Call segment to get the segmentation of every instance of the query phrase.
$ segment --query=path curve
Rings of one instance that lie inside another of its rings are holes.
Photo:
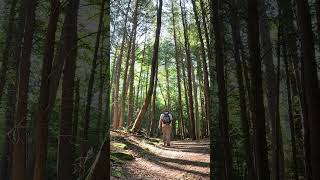
[[[124,171],[128,173],[125,178],[110,178],[113,179],[148,180],[174,180],[178,179],[195,180],[203,180],[210,179],[209,176],[210,172],[209,167],[210,160],[209,155],[209,141],[203,141],[196,142],[192,141],[172,141],[171,146],[169,147],[165,147],[161,145],[155,145],[135,136],[126,136],[122,141],[128,145],[128,151],[135,156],[135,161],[127,162],[124,166]]]

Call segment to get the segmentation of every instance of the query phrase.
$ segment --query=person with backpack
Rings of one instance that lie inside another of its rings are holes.
[[[171,134],[172,125],[171,123],[173,119],[172,115],[168,109],[165,109],[160,116],[159,125],[159,127],[157,128],[161,129],[162,127],[163,139],[164,146],[170,146],[170,142]]]

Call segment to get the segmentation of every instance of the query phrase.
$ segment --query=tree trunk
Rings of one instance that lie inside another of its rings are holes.
[[[86,104],[85,108],[84,121],[84,130],[82,139],[81,150],[82,157],[85,157],[87,152],[88,146],[88,134],[90,121],[91,103],[93,92],[93,88],[95,76],[96,69],[97,65],[98,55],[100,44],[100,40],[102,31],[103,21],[105,14],[105,8],[106,0],[102,0],[100,8],[100,15],[99,19],[98,32],[96,38],[95,47],[92,65],[91,69],[89,82],[88,86]]]
[[[252,95],[251,95],[253,99],[252,103],[252,119],[253,127],[256,131],[255,132],[255,139],[256,165],[258,178],[261,180],[270,180],[270,174],[268,162],[268,157],[266,137],[265,118],[265,114],[263,100],[262,77],[260,49],[259,38],[259,23],[258,4],[257,0],[248,0],[248,37],[250,60],[251,73],[252,87]]]
[[[152,116],[149,126],[150,124],[149,130],[150,128],[150,137],[153,137],[156,133],[157,135],[156,131],[158,126],[158,122],[155,114],[156,112],[156,100],[157,94],[158,78],[158,67],[157,65],[156,70],[155,80],[154,85],[155,83],[152,97]]]
[[[120,75],[122,62],[124,50],[125,43],[127,35],[127,27],[128,15],[130,8],[131,0],[129,0],[125,16],[123,31],[122,41],[120,49],[119,58],[116,62],[115,77],[114,84],[114,88],[113,107],[113,128],[116,129],[119,127],[119,109],[118,103],[119,93]]]
[[[247,106],[245,92],[244,82],[243,77],[243,73],[242,64],[240,58],[240,40],[241,42],[240,29],[239,5],[239,0],[233,0],[232,3],[232,24],[231,22],[232,29],[232,33],[234,49],[234,54],[236,63],[237,71],[237,78],[239,89],[240,101],[241,123],[244,139],[244,148],[247,155],[246,158],[246,162],[248,170],[248,179],[258,179],[255,172],[254,165],[253,161],[254,161],[252,149],[253,148],[252,143],[250,137],[250,126],[248,118],[247,110]]]
[[[320,113],[319,109],[320,105],[320,93],[318,83],[317,71],[316,67],[314,41],[313,33],[312,29],[311,18],[309,10],[309,5],[308,1],[302,0],[297,2],[297,8],[298,24],[300,32],[301,38],[302,65],[303,88],[303,93],[305,97],[305,103],[307,106],[307,119],[303,119],[309,125],[310,131],[311,160],[312,170],[312,180],[320,179],[320,146],[319,142],[320,132],[320,123],[319,121],[320,117]]]
[[[278,132],[279,133],[277,139],[277,146],[279,147],[278,151],[279,155],[279,179],[284,179],[285,177],[284,157],[283,146],[282,134],[280,122],[280,82],[281,70],[280,72],[281,66],[280,62],[281,60],[281,51],[282,37],[283,31],[281,23],[278,27],[278,33],[277,52],[277,74],[276,99],[276,104],[277,108],[276,113],[276,129],[279,129]]]
[[[204,0],[200,0],[200,6],[201,10],[203,27],[206,41],[207,53],[208,58],[209,62],[209,63],[214,61],[213,54],[213,49],[211,45],[213,43],[210,41],[212,37],[213,39],[213,34],[210,35],[210,39],[209,36],[208,30],[207,26],[206,13],[205,5],[203,1]],[[209,115],[207,115],[208,117],[208,121],[207,119],[205,123],[206,129],[205,135],[209,135],[209,129],[208,131],[209,125]],[[209,105],[210,101],[210,94],[208,91],[208,104],[206,108],[206,114],[209,114],[210,109]],[[206,78],[205,76],[205,72],[206,70],[209,77],[208,68],[206,68],[207,64],[203,63],[204,78]],[[208,86],[211,86],[210,82],[208,82]],[[212,77],[214,77],[213,75],[212,73]],[[207,78],[209,78],[208,76]],[[209,89],[208,90],[209,92]]]
[[[196,56],[197,62],[196,73],[197,71],[196,81],[198,81],[198,85],[197,86],[199,90],[199,94],[198,96],[200,101],[200,105],[198,105],[198,107],[200,106],[200,109],[197,109],[198,113],[198,117],[197,130],[199,134],[199,138],[201,138],[205,136],[204,132],[206,128],[205,123],[206,119],[205,121],[206,116],[205,111],[206,111],[204,103],[205,99],[203,96],[204,88],[204,84],[203,73],[202,68],[203,70],[201,58],[199,58],[199,51],[197,51]],[[202,128],[201,126],[202,124]]]
[[[97,125],[96,130],[98,141],[97,141],[100,145],[101,141],[101,130],[104,128],[101,128],[102,122],[103,110],[103,96],[105,79],[105,75],[103,71],[104,61],[104,49],[105,41],[104,43],[105,38],[106,38],[104,34],[102,36],[102,43],[100,49],[100,59],[99,82],[99,89],[98,106],[98,110]],[[103,28],[102,28],[103,30],[105,29]]]
[[[136,0],[135,3],[135,7],[133,21],[133,25],[129,43],[128,52],[128,54],[125,67],[122,92],[121,103],[120,112],[119,123],[119,127],[122,128],[124,124],[125,105],[126,101],[127,94],[128,88],[128,79],[130,82],[130,74],[128,74],[129,62],[131,58],[131,65],[134,66],[135,62],[135,57],[136,41],[138,22],[138,14],[139,0]],[[133,69],[131,71],[135,72],[133,70]],[[131,77],[134,78],[134,76]]]
[[[196,22],[198,34],[198,36],[200,43],[201,58],[203,67],[203,71],[204,89],[204,95],[205,115],[205,119],[204,124],[207,124],[208,118],[208,108],[209,98],[208,94],[209,88],[208,74],[207,65],[206,55],[204,42],[202,34],[201,26],[198,15],[198,12],[195,0],[192,0],[193,10]],[[203,22],[205,34],[206,38],[208,36],[207,33],[206,21],[203,6],[203,2],[204,1],[200,0],[200,4],[202,9]],[[207,48],[209,48],[209,46],[207,43]],[[206,40],[209,41],[209,38]]]
[[[85,179],[86,180],[97,180],[110,179],[110,169],[107,168],[110,167],[106,164],[109,163],[109,159],[108,159],[110,148],[110,141],[107,137],[103,142],[97,155],[94,162],[93,163],[87,176]]]
[[[181,58],[182,71],[182,75],[184,90],[184,98],[186,106],[187,118],[191,117],[190,116],[189,108],[188,95],[188,90],[186,77],[185,66],[185,61],[184,63],[182,59]],[[190,122],[191,121],[186,121],[185,124],[186,125],[182,128],[188,129],[188,133],[184,133],[187,134],[188,134],[189,138],[190,136],[191,130],[191,126],[186,122]]]
[[[224,164],[223,175],[225,180],[229,180],[233,179],[232,155],[230,142],[229,135],[229,127],[227,93],[225,78],[225,66],[224,43],[224,34],[222,30],[223,28],[221,12],[222,12],[222,1],[216,0],[213,6],[215,10],[213,12],[215,26],[214,27],[215,40],[215,44],[217,72],[218,92],[219,104],[219,130],[215,130],[219,132],[218,141],[220,141],[223,150],[223,154]]]
[[[297,158],[296,141],[295,134],[296,134],[294,125],[294,121],[292,103],[291,87],[289,69],[288,61],[287,56],[287,49],[286,44],[283,44],[283,52],[286,77],[287,96],[288,102],[288,113],[289,117],[290,135],[291,139],[292,157],[293,165],[294,179],[296,180],[300,179],[298,177],[297,162]]]
[[[68,179],[73,179],[73,142],[74,142],[72,130],[73,126],[74,99],[74,94],[75,74],[76,70],[77,48],[77,21],[79,4],[79,0],[75,0],[73,1],[69,1],[67,5],[67,13],[65,19],[65,31],[63,39],[64,50],[70,53],[65,56],[65,63],[63,73],[62,91],[61,110],[61,114],[59,126],[60,130],[59,134],[58,147],[57,175],[57,179],[61,180]]]
[[[55,35],[60,12],[60,0],[50,0],[51,8],[49,21],[44,48],[43,61],[41,79],[40,93],[40,97],[38,107],[36,114],[36,127],[35,158],[34,173],[33,180],[40,180],[45,179],[46,163],[47,158],[48,128],[48,110],[50,90],[49,86],[50,84],[49,79],[51,73],[53,56],[54,56],[54,49]]]
[[[265,0],[259,0],[259,8],[261,12],[259,25],[260,31],[260,36],[262,52],[263,61],[266,70],[265,75],[265,83],[267,98],[269,115],[271,124],[272,136],[271,134],[272,150],[272,172],[271,170],[272,179],[277,180],[282,179],[279,174],[284,174],[284,172],[280,172],[280,163],[284,164],[280,160],[280,151],[281,147],[279,147],[280,135],[280,123],[276,120],[280,118],[277,116],[277,96],[276,79],[275,68],[273,62],[273,49],[270,34],[270,28],[268,22],[266,11],[266,4]]]
[[[199,120],[199,112],[198,95],[198,91],[197,87],[198,87],[196,80],[195,68],[192,67],[192,81],[194,92],[194,96],[193,96],[195,104],[195,129],[196,139],[200,139]],[[198,59],[197,56],[196,58]]]
[[[153,54],[152,59],[151,74],[149,82],[149,86],[146,98],[142,108],[141,109],[138,114],[137,118],[136,118],[132,129],[131,130],[131,131],[136,132],[140,129],[142,121],[142,119],[146,112],[151,100],[151,97],[153,93],[154,84],[156,71],[157,62],[158,62],[159,49],[159,45],[161,26],[162,6],[162,0],[159,0],[159,5],[157,13],[157,23],[156,36],[154,46]]]
[[[180,62],[180,58],[179,54],[180,54],[179,44],[177,40],[176,30],[175,13],[174,9],[174,5],[173,0],[171,6],[172,17],[173,35],[175,47],[175,57],[177,76],[178,95],[178,111],[179,115],[178,124],[178,134],[182,135],[182,137],[184,137],[184,133],[182,124],[183,116],[182,100],[181,89],[181,81],[180,83],[181,77],[181,69],[180,71],[181,66]]]
[[[186,12],[185,7],[182,6],[181,0],[180,0],[180,4],[182,19],[183,27],[184,31],[185,47],[186,52],[187,70],[187,75],[188,95],[188,99],[189,107],[188,112],[189,110],[189,115],[191,126],[191,137],[194,141],[196,139],[195,128],[195,124],[194,105],[193,95],[192,78],[192,62],[190,50],[189,38],[188,29],[187,30],[188,26],[186,16]]]
[[[16,114],[15,123],[16,135],[19,140],[14,143],[13,152],[13,165],[12,170],[13,180],[17,180],[25,178],[27,175],[26,157],[27,153],[26,147],[27,147],[26,133],[27,119],[27,111],[28,93],[29,85],[31,53],[33,45],[32,44],[34,31],[35,17],[36,4],[36,0],[29,0],[24,3],[26,13],[25,16],[25,26],[23,38],[24,40],[22,45],[22,49],[20,62],[19,75],[18,93]]]
[[[209,125],[210,147],[210,175],[211,179],[222,179],[223,177],[223,158],[222,160],[223,155],[219,154],[218,153],[222,152],[221,143],[218,143],[220,139],[218,139],[220,135],[218,124],[215,118],[216,114],[214,107],[215,107],[214,96],[215,91],[214,87],[215,77],[216,70],[215,72],[214,60],[213,58],[209,58],[209,74],[210,78],[209,95],[210,98],[209,103],[209,111],[208,109],[210,119],[209,121]],[[209,50],[209,54],[213,52],[214,46],[213,48],[214,40],[214,28],[215,24],[214,19],[215,19],[214,14],[215,9],[214,5],[214,1],[211,1],[209,5],[210,5],[210,30],[209,28],[210,36],[209,43],[210,47]]]
[[[72,156],[73,160],[71,161],[75,162],[77,156],[76,155],[76,143],[78,143],[78,129],[79,119],[80,101],[80,81],[79,79],[75,81],[75,85],[74,90],[75,88],[75,95],[73,117],[73,121],[72,125],[73,125],[72,135],[73,141],[73,146],[72,148],[73,152],[72,151],[73,158]]]
[[[7,69],[7,76],[8,80],[6,86],[7,96],[5,112],[6,134],[5,138],[4,151],[4,167],[3,165],[4,170],[7,175],[5,178],[11,179],[12,175],[11,170],[13,166],[13,146],[15,142],[13,138],[14,137],[14,131],[13,131],[15,119],[15,110],[16,106],[15,102],[17,101],[16,94],[17,96],[17,87],[18,79],[17,81],[18,73],[18,66],[20,59],[21,48],[21,44],[23,36],[23,31],[19,32],[20,29],[24,29],[24,22],[25,21],[24,10],[25,6],[21,6],[18,11],[19,16],[17,20],[18,21],[15,25],[14,32],[15,36],[13,38],[12,47],[10,47],[10,56],[8,60]]]
[[[144,45],[142,59],[140,71],[139,78],[138,86],[136,94],[135,103],[134,102],[135,106],[138,106],[139,101],[139,97],[140,91],[141,89],[141,93],[143,91],[142,84],[141,79],[142,81],[143,69],[143,65],[145,61],[146,47],[147,36],[145,36]]]
[[[14,23],[16,12],[16,8],[18,0],[12,0],[11,4],[10,9],[8,24],[8,29],[7,29],[5,42],[2,59],[2,63],[0,71],[0,101],[2,96],[6,80],[6,75],[8,68],[8,63],[10,56],[10,52],[12,44],[12,40],[14,37],[14,32],[13,34],[14,27]]]
[[[170,74],[169,69],[169,63],[171,62],[167,62],[170,60],[169,59],[165,59],[165,71],[166,85],[166,89],[167,95],[166,93],[166,98],[168,102],[167,107],[170,111],[172,111],[171,100],[170,90],[169,75]],[[176,119],[174,118],[172,122],[172,137],[174,138],[176,134]]]
[[[115,81],[116,73],[116,61],[118,57],[118,52],[117,47],[115,47],[114,54],[114,58],[112,64],[112,69],[110,73],[111,73],[111,82],[114,82]],[[110,93],[111,91],[111,98],[113,101],[115,93],[114,86],[111,86]],[[111,108],[110,113],[113,114],[113,108]],[[111,51],[110,52],[111,54]]]
[[[176,27],[175,14],[174,8],[174,4],[173,1],[171,5],[172,17],[173,34],[175,49],[175,58],[177,75],[178,95],[178,111],[179,115],[178,124],[178,133],[182,136],[180,137],[184,138],[184,134],[183,115],[182,99],[181,88],[181,69],[181,61],[179,43],[177,39]]]
[[[300,114],[299,118],[295,118],[294,124],[295,132],[294,136],[296,137],[297,144],[299,148],[297,148],[297,154],[301,154],[298,159],[299,175],[302,175],[303,173],[301,170],[304,165],[305,167],[305,178],[309,180],[311,179],[310,155],[306,150],[305,153],[306,157],[303,163],[303,145],[307,150],[306,145],[310,143],[303,143],[302,126],[302,118],[306,119],[305,113],[306,115],[305,109],[303,106],[303,100],[301,84],[300,75],[300,70],[299,65],[300,59],[298,55],[297,40],[297,35],[296,28],[294,24],[295,18],[293,12],[293,6],[290,0],[279,0],[278,3],[279,5],[283,27],[284,32],[288,32],[283,34],[283,41],[284,39],[283,45],[287,50],[286,57],[287,55],[288,66],[291,67],[293,63],[292,71],[290,71],[290,77],[292,84],[292,98],[296,97],[299,101],[299,106],[293,106],[292,110]],[[308,138],[304,138],[305,142],[309,141],[309,134],[308,128],[305,128],[305,137],[308,137]]]
[[[317,29],[319,47],[317,48],[320,48],[320,40],[319,42],[320,38],[320,0],[316,0],[315,4],[316,14],[317,23],[317,27],[316,31]]]

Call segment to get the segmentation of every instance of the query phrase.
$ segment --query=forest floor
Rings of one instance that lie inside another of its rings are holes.
[[[209,142],[205,140],[201,141],[192,141],[188,140],[178,141],[172,141],[170,147],[164,147],[159,139],[153,138],[144,138],[141,136],[134,135],[123,132],[111,132],[111,150],[112,154],[111,157],[112,175],[111,180],[125,179],[134,180],[171,180],[178,179],[199,180],[210,179],[209,176]],[[121,156],[117,157],[117,153],[122,153],[126,155],[130,156],[121,160]]]

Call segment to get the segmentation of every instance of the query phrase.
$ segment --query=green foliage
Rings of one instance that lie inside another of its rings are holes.
[[[114,147],[122,149],[126,149],[127,147],[127,145],[122,143],[112,143],[111,145]]]
[[[134,160],[134,159],[133,155],[129,154],[130,153],[120,152],[113,152],[112,151],[111,156],[113,156],[121,160],[130,161]]]
[[[111,172],[112,174],[112,176],[120,178],[124,176],[124,172],[120,170],[115,170]]]

